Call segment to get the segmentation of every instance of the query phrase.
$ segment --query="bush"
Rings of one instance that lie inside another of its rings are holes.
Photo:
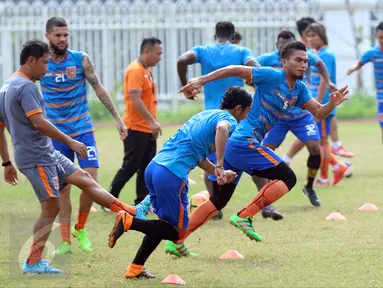
[[[349,100],[343,103],[341,107],[337,111],[337,119],[353,119],[372,118],[376,118],[377,108],[376,97],[371,95],[364,91],[359,91],[349,96]]]
[[[198,101],[188,101],[186,102],[180,102],[179,104],[179,108],[177,111],[169,110],[159,110],[157,114],[158,121],[161,123],[171,123],[180,124],[185,122],[191,118],[194,115],[202,111],[204,106],[204,104]]]

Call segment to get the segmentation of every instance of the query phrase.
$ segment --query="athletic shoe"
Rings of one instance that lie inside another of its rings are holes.
[[[68,243],[66,242],[62,242],[59,246],[54,252],[54,255],[65,255],[69,253],[72,253],[72,246]]]
[[[128,276],[126,271],[125,276],[125,278],[130,279],[143,279],[141,278],[152,279],[157,277],[153,274],[148,273],[144,268],[143,271],[139,274],[135,276]]]
[[[198,256],[198,254],[191,252],[183,243],[181,244],[177,244],[171,241],[167,241],[165,245],[165,253],[168,254],[174,255],[178,257],[194,257]]]
[[[220,210],[216,215],[211,218],[214,220],[221,220],[223,217],[223,212]]]
[[[268,206],[262,210],[262,214],[263,218],[271,218],[276,221],[281,220],[284,218],[282,214],[275,209],[272,205],[270,205]]]
[[[53,267],[45,260],[40,260],[40,261],[32,265],[27,264],[27,261],[24,262],[23,269],[23,273],[26,274],[59,274],[63,273],[63,271],[59,269],[57,269]]]
[[[349,168],[345,165],[339,164],[339,165],[338,169],[334,170],[333,171],[333,186],[337,185],[343,178],[345,174],[348,169]]]
[[[237,215],[237,212],[230,217],[230,224],[231,224],[240,230],[248,237],[252,240],[254,240],[258,242],[262,241],[262,237],[258,234],[256,233],[254,228],[252,224],[252,220],[251,217],[242,218]]]
[[[309,198],[310,202],[313,206],[318,207],[321,205],[320,201],[317,196],[314,190],[304,187],[302,190],[304,195],[305,195]]]
[[[352,158],[354,157],[354,153],[350,152],[341,145],[337,148],[332,147],[332,153],[339,156],[347,158]]]
[[[80,243],[80,248],[85,252],[92,252],[91,244],[88,238],[88,234],[85,229],[76,230],[74,225],[71,230],[71,232],[72,236],[78,239]]]
[[[114,225],[109,235],[108,245],[111,249],[112,248],[114,247],[117,241],[124,233],[125,232],[129,230],[133,221],[133,216],[128,213],[124,211],[119,211],[116,216]]]
[[[148,194],[140,203],[135,206],[136,208],[136,215],[135,217],[139,219],[146,219],[146,215],[147,215],[150,209],[151,204],[150,200],[150,196]]]

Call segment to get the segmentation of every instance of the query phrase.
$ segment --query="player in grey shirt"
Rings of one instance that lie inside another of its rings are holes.
[[[49,50],[47,44],[38,40],[32,40],[24,44],[20,56],[20,66],[18,70],[0,89],[0,153],[3,163],[5,181],[13,186],[17,184],[17,171],[10,160],[5,135],[5,127],[7,128],[11,136],[14,149],[15,161],[18,168],[30,181],[41,205],[41,212],[35,223],[33,231],[33,243],[27,259],[24,264],[23,273],[56,274],[63,272],[58,269],[54,268],[46,261],[42,259],[43,249],[48,238],[54,221],[59,211],[59,204],[60,190],[67,184],[73,184],[83,191],[95,202],[115,212],[124,210],[135,216],[139,208],[129,206],[114,197],[103,188],[85,171],[79,168],[53,148],[51,138],[66,144],[81,157],[86,156],[87,152],[86,146],[59,131],[44,116],[44,110],[42,100],[38,90],[34,83],[46,73],[49,56]]]

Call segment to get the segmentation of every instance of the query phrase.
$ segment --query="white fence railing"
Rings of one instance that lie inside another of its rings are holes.
[[[154,70],[154,76],[158,85],[160,102],[176,110],[178,101],[183,98],[175,96],[179,83],[176,70],[176,62],[179,55],[196,45],[212,43],[215,23],[224,20],[232,21],[243,36],[243,44],[253,50],[255,55],[271,51],[275,46],[276,35],[283,28],[295,29],[295,20],[306,15],[318,16],[319,7],[314,0],[166,0],[160,1],[156,0],[106,1],[95,0],[89,1],[21,1],[15,2],[6,0],[0,3],[0,48],[0,82],[5,80],[18,66],[20,49],[23,43],[32,38],[44,39],[45,25],[47,19],[52,16],[62,16],[68,21],[71,32],[70,41],[70,48],[85,51],[92,57],[104,85],[111,91],[116,90],[119,95],[121,87],[116,88],[116,83],[121,83],[125,67],[137,57],[142,38],[149,36],[159,37],[163,41],[164,51],[163,59]],[[197,64],[189,70],[189,76],[199,75],[201,69]]]

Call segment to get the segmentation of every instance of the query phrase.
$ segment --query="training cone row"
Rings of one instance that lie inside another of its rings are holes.
[[[244,256],[237,251],[235,250],[230,250],[228,251],[219,258],[220,259],[222,260],[227,259],[244,259]]]
[[[184,280],[182,278],[175,274],[171,274],[162,281],[160,282],[164,284],[169,284],[184,285],[186,284]]]
[[[370,203],[366,203],[360,207],[359,208],[360,211],[374,211],[378,210],[377,206],[373,205],[375,204]]]
[[[341,213],[337,212],[334,212],[330,214],[324,219],[329,220],[346,220],[346,219]]]
[[[334,213],[331,213],[324,219],[329,220],[346,220],[346,219],[341,213],[337,212],[332,212]],[[375,205],[371,203],[366,203],[360,207],[359,208],[360,211],[374,211],[378,210],[378,207]]]
[[[163,280],[160,282],[163,284],[169,284],[182,285],[186,284],[184,280],[179,276],[175,274],[172,274],[168,276]],[[244,256],[237,251],[235,250],[229,250],[218,259],[220,259],[224,260],[225,259],[244,259]]]

